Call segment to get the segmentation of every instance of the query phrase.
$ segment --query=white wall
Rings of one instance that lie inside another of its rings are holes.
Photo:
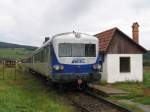
[[[106,81],[107,81],[107,76],[108,78],[107,73],[107,55],[105,55],[104,58],[103,67],[101,80]]]
[[[103,67],[102,80],[104,80],[109,83],[119,82],[132,81],[139,81],[139,82],[143,81],[143,59],[142,54],[107,54],[106,56],[105,54],[104,64],[103,62]],[[120,57],[130,57],[130,72],[128,73],[120,73]]]

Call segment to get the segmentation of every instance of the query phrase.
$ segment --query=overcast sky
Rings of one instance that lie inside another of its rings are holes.
[[[100,32],[114,27],[118,27],[118,28],[131,37],[131,27],[132,23],[137,21],[140,26],[140,44],[144,46],[145,48],[150,49],[150,0],[0,0],[0,41],[21,44],[37,46],[40,46],[45,36],[51,36],[58,33],[67,32],[73,31],[73,30],[90,34],[95,34]]]

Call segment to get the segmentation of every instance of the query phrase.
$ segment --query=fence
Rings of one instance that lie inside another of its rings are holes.
[[[16,67],[17,69],[17,61],[13,60],[2,60],[0,63],[0,79],[4,80],[7,79],[12,79],[16,80],[16,76],[17,72]]]

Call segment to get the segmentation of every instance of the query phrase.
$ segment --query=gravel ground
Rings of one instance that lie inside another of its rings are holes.
[[[112,107],[103,103],[104,102],[101,102],[97,99],[94,98],[87,95],[81,94],[72,94],[74,95],[69,95],[69,99],[84,107],[90,112],[121,112],[119,110],[115,109]]]

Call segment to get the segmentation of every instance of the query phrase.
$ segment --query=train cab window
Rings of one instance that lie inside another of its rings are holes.
[[[71,44],[69,43],[60,43],[59,46],[59,56],[62,57],[71,57],[72,53],[71,55]]]
[[[59,56],[62,57],[95,57],[96,55],[96,45],[94,44],[89,44],[75,43],[60,43],[59,46]]]
[[[85,52],[84,45],[85,44],[75,43],[73,44],[72,45],[72,56],[75,57],[84,57],[85,56]]]
[[[85,57],[95,57],[96,55],[96,45],[94,44],[85,44]]]

